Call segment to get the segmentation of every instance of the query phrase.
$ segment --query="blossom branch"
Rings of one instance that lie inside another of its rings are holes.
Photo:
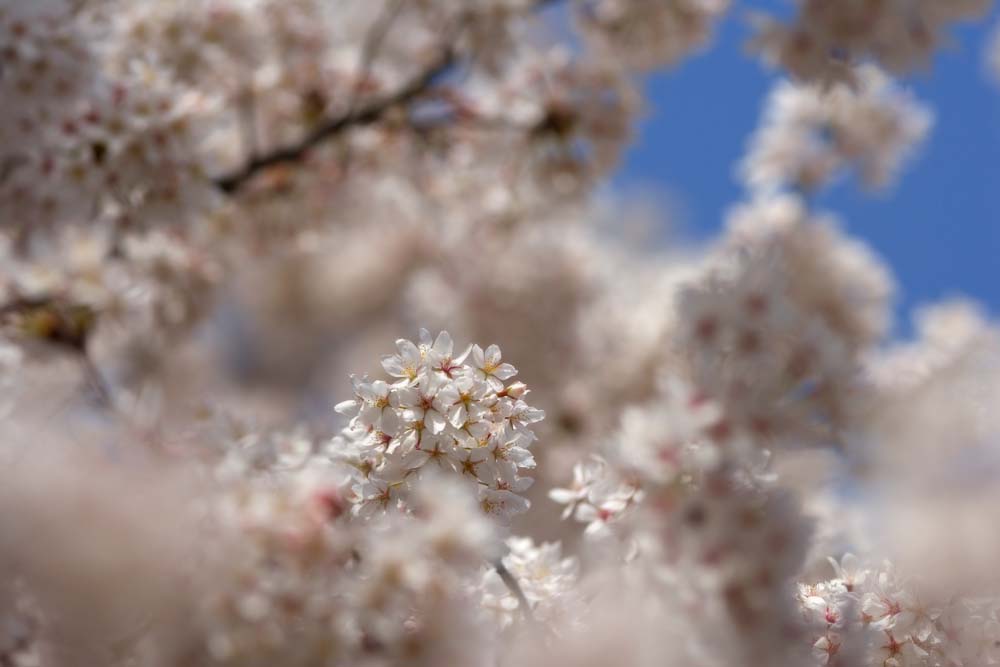
[[[456,61],[455,51],[447,47],[434,62],[409,83],[393,93],[376,99],[371,102],[321,124],[296,143],[267,152],[253,158],[237,171],[214,179],[215,186],[227,194],[235,193],[260,171],[279,164],[300,161],[314,148],[325,141],[351,128],[373,124],[378,121],[392,108],[408,103],[426,92],[437,78],[449,70]]]
[[[299,161],[311,150],[326,140],[352,128],[376,123],[392,108],[405,104],[426,93],[436,79],[449,70],[456,62],[457,56],[453,47],[446,47],[437,60],[409,83],[392,94],[374,100],[367,105],[359,106],[353,99],[345,113],[335,118],[328,119],[296,143],[259,155],[253,154],[245,165],[232,173],[214,178],[213,183],[225,193],[232,194],[239,190],[258,172],[279,164]],[[403,2],[396,2],[390,6],[373,28],[366,41],[361,58],[362,70],[367,73],[387,33],[403,6]],[[531,9],[537,12],[558,4],[563,0],[538,0]]]

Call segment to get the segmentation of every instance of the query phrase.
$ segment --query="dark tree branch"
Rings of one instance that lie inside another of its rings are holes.
[[[438,59],[407,84],[393,93],[375,99],[338,117],[325,121],[296,143],[253,157],[240,169],[230,174],[218,177],[212,180],[218,188],[228,194],[235,193],[260,171],[276,165],[301,160],[314,148],[326,140],[340,134],[349,129],[372,124],[379,121],[392,108],[408,103],[426,92],[440,76],[450,69],[456,60],[455,52],[447,47]]]

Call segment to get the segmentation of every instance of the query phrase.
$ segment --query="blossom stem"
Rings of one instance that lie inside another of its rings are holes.
[[[524,593],[517,580],[504,564],[500,558],[495,564],[495,568],[501,579],[518,601],[520,609],[527,620],[534,622],[534,617],[529,603]]]
[[[84,353],[82,357],[82,363],[87,382],[94,392],[99,406],[110,409],[114,407],[112,392],[106,380],[89,355]]]

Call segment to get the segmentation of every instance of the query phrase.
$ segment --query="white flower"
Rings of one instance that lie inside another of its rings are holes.
[[[596,455],[592,455],[587,461],[575,463],[573,470],[573,479],[570,488],[554,488],[549,491],[549,498],[558,503],[567,505],[562,514],[563,520],[574,514],[578,505],[586,500],[590,492],[590,487],[606,473],[607,462],[602,458]]]
[[[584,532],[586,536],[601,537],[610,534],[609,524],[618,521],[626,511],[642,498],[642,493],[634,481],[623,481],[603,458],[592,456],[590,460],[577,464],[574,468],[573,484],[570,489],[557,488],[550,491],[549,496],[553,501],[568,504],[562,515],[563,520],[572,515],[577,521],[588,524]]]
[[[376,429],[394,436],[400,426],[395,406],[389,402],[397,400],[397,395],[390,392],[390,386],[385,382],[381,380],[370,382],[352,377],[352,383],[355,389],[355,399],[344,401],[335,405],[335,410],[339,413],[352,416],[352,426],[367,430]]]
[[[446,437],[424,434],[419,443],[405,453],[400,461],[406,470],[413,470],[421,468],[427,463],[432,461],[443,468],[454,469],[453,461],[458,455],[453,439]]]
[[[837,577],[848,592],[853,592],[858,591],[865,581],[869,571],[861,567],[860,561],[854,554],[846,553],[839,562],[832,558],[827,558]]]
[[[584,531],[585,535],[595,537],[607,535],[609,531],[609,525],[621,518],[622,514],[630,507],[636,495],[636,489],[630,485],[624,484],[614,486],[603,484],[592,488],[588,494],[586,503],[577,506],[574,517],[577,521],[588,524]]]
[[[361,484],[357,492],[357,504],[354,508],[360,517],[369,516],[386,511],[395,507],[401,499],[400,494],[402,485],[398,482],[394,483],[378,479],[369,478]]]
[[[916,618],[912,608],[914,602],[912,594],[896,576],[894,569],[887,563],[862,599],[861,610],[865,617],[871,619],[876,627],[886,630],[892,630],[898,635],[902,636],[909,632]]]
[[[441,404],[450,406],[448,410],[448,420],[456,430],[483,420],[490,411],[482,402],[490,391],[489,385],[470,376],[466,375],[457,378],[441,392]]]
[[[416,382],[419,370],[423,362],[423,356],[417,346],[409,340],[399,339],[396,344],[398,350],[397,354],[383,356],[381,363],[386,372],[393,377],[400,378],[400,383],[405,384]]]
[[[514,516],[526,512],[530,507],[530,502],[526,499],[509,490],[490,486],[479,486],[479,498],[480,506],[486,514],[497,517],[503,521],[507,521]]]
[[[465,359],[470,352],[471,347],[457,357],[453,357],[453,342],[448,332],[442,331],[432,343],[428,331],[423,328],[420,332],[421,342],[420,346],[421,354],[425,356],[427,365],[434,371],[440,373],[449,378],[454,378],[456,373],[461,369]]]
[[[443,432],[447,424],[446,416],[450,408],[449,398],[458,393],[453,391],[442,391],[445,387],[445,382],[439,379],[438,375],[430,374],[421,376],[416,385],[400,389],[397,394],[399,407],[402,408],[401,417],[405,422],[422,422],[429,432],[436,435]]]
[[[502,416],[511,426],[514,432],[522,434],[529,439],[533,439],[533,432],[528,429],[530,425],[538,422],[544,419],[545,415],[544,411],[530,406],[520,399],[512,402],[508,400],[503,400],[500,404],[500,412]]]
[[[819,637],[816,641],[813,646],[812,654],[819,664],[828,665],[832,663],[836,658],[841,646],[841,638],[835,633],[827,633]]]
[[[475,378],[482,381],[486,381],[494,391],[502,391],[505,381],[516,375],[517,371],[511,364],[501,362],[501,352],[497,345],[490,345],[484,353],[482,348],[474,344],[471,349],[471,363]]]

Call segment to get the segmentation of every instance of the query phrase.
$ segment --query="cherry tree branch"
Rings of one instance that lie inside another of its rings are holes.
[[[455,52],[447,47],[437,59],[403,87],[385,96],[379,97],[339,116],[325,121],[297,142],[253,157],[242,167],[232,173],[217,177],[212,181],[219,189],[228,194],[235,193],[260,171],[279,164],[299,161],[319,144],[352,128],[369,125],[379,121],[391,109],[410,102],[424,93],[432,86],[435,80],[451,68],[456,60]]]
[[[429,90],[435,80],[450,69],[458,59],[453,47],[446,47],[438,58],[407,84],[389,95],[374,99],[363,105],[357,105],[356,100],[352,100],[346,112],[337,117],[326,120],[300,140],[295,143],[260,154],[252,154],[247,162],[234,172],[216,177],[212,181],[225,194],[234,194],[259,172],[275,165],[299,161],[321,143],[350,129],[376,123],[393,108],[407,104]],[[396,1],[374,27],[363,49],[362,64],[364,70],[368,69],[393,21],[403,5],[401,0]],[[537,12],[559,4],[564,0],[537,0],[531,10]]]

